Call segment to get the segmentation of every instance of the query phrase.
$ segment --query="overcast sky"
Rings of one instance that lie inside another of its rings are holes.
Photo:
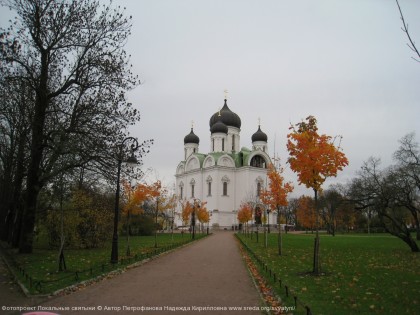
[[[242,119],[241,146],[251,148],[251,135],[258,129],[258,118],[261,117],[261,128],[268,136],[271,157],[275,147],[284,165],[287,159],[286,137],[290,123],[297,123],[309,115],[317,117],[319,131],[332,136],[343,135],[342,146],[351,164],[334,180],[344,182],[353,177],[364,161],[371,156],[381,157],[384,165],[392,164],[392,153],[398,148],[398,140],[409,132],[416,132],[416,140],[420,141],[420,64],[410,58],[414,55],[407,45],[408,39],[401,29],[402,25],[397,5],[394,0],[216,0],[114,0],[114,5],[126,6],[128,14],[133,16],[132,34],[127,44],[127,52],[131,54],[134,71],[144,83],[128,94],[129,98],[142,112],[142,120],[131,132],[141,140],[153,138],[155,143],[144,161],[144,168],[153,167],[158,173],[159,178],[167,183],[173,182],[176,167],[183,157],[183,138],[190,130],[193,119],[195,132],[200,138],[200,152],[207,153],[210,148],[209,118],[223,105],[224,89],[228,90],[228,106]],[[420,0],[399,0],[413,39],[417,41],[420,49]],[[296,183],[297,176],[288,170],[286,178]],[[298,193],[313,194],[307,190],[298,188]]]

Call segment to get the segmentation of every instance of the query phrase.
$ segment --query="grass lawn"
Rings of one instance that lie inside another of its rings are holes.
[[[111,271],[123,268],[127,265],[150,257],[191,241],[191,237],[189,233],[174,233],[172,238],[171,234],[158,234],[157,240],[158,248],[155,248],[155,240],[154,236],[135,236],[130,237],[130,257],[126,257],[126,238],[120,236],[119,241],[119,256],[120,262],[114,265],[110,264],[111,246],[111,241],[108,242],[105,247],[96,249],[68,249],[64,251],[67,270],[58,272],[58,250],[45,249],[41,244],[35,244],[33,254],[18,254],[16,249],[8,249],[9,253],[16,264],[16,273],[21,281],[32,294],[47,293],[51,293],[55,291],[80,282],[86,280],[105,274]],[[196,240],[204,235],[202,234],[196,234]]]
[[[310,234],[283,234],[283,256],[278,256],[277,241],[277,233],[271,233],[268,240],[268,249],[264,248],[263,237],[261,233],[257,244],[255,236],[251,239],[241,234],[237,234],[259,258],[264,261],[276,276],[282,280],[282,290],[277,280],[273,286],[281,297],[285,298],[284,286],[287,285],[300,300],[310,307],[313,314],[420,314],[420,253],[412,253],[407,245],[397,238],[386,234],[372,235],[362,234],[329,236],[321,235],[320,242],[321,268],[325,275],[317,277],[307,274],[312,270],[314,235]],[[294,305],[294,300],[290,298],[285,300],[286,306]],[[305,314],[303,310],[299,313]],[[264,273],[269,278],[268,273]]]

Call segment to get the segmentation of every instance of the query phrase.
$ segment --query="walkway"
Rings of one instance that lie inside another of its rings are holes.
[[[60,314],[119,314],[175,314],[179,313],[192,314],[262,314],[256,310],[261,305],[260,298],[240,254],[235,238],[231,232],[219,232],[207,238],[165,255],[115,277],[98,283],[70,295],[52,298],[39,305],[46,306],[52,306],[69,307],[70,311],[59,311]],[[228,307],[251,307],[254,311],[233,310]],[[80,308],[92,308],[82,312]],[[148,306],[151,310],[145,311]]]

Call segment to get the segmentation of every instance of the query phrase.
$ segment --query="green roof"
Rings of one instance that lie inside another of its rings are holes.
[[[215,165],[218,165],[218,161],[221,156],[227,155],[231,157],[234,161],[236,169],[237,168],[242,167],[245,165],[250,164],[248,163],[249,155],[250,155],[252,151],[246,147],[242,147],[240,152],[231,153],[221,152],[214,152],[206,154],[198,153],[193,153],[193,155],[197,157],[199,160],[201,169],[203,166],[203,162],[207,156],[211,156],[213,157],[215,161]]]

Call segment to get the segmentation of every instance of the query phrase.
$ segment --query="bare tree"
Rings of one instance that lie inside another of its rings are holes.
[[[413,210],[413,204],[418,196],[414,194],[412,189],[413,185],[409,183],[404,179],[398,178],[404,173],[399,173],[396,168],[391,168],[384,170],[379,169],[380,160],[372,158],[365,162],[359,175],[357,182],[358,187],[356,191],[361,192],[359,196],[354,191],[353,196],[355,197],[354,201],[357,207],[362,208],[373,207],[378,214],[380,221],[387,232],[403,240],[410,248],[414,252],[419,252],[419,248],[416,242],[411,236],[410,223],[413,219],[418,222],[417,212]],[[411,186],[411,190],[406,186]]]
[[[0,4],[8,6],[16,11],[17,16],[15,22],[6,30],[0,30],[0,73],[10,78],[19,78],[28,86],[35,96],[29,124],[30,132],[24,214],[24,219],[20,236],[19,251],[28,253],[32,251],[33,233],[36,217],[36,208],[38,196],[42,188],[49,180],[70,169],[80,167],[108,170],[109,176],[113,175],[115,160],[111,149],[127,135],[127,127],[140,120],[140,114],[125,100],[125,92],[139,84],[137,77],[132,74],[129,59],[124,49],[131,27],[131,18],[125,17],[123,9],[100,5],[100,1],[76,0],[72,1],[64,0],[0,0]]]

